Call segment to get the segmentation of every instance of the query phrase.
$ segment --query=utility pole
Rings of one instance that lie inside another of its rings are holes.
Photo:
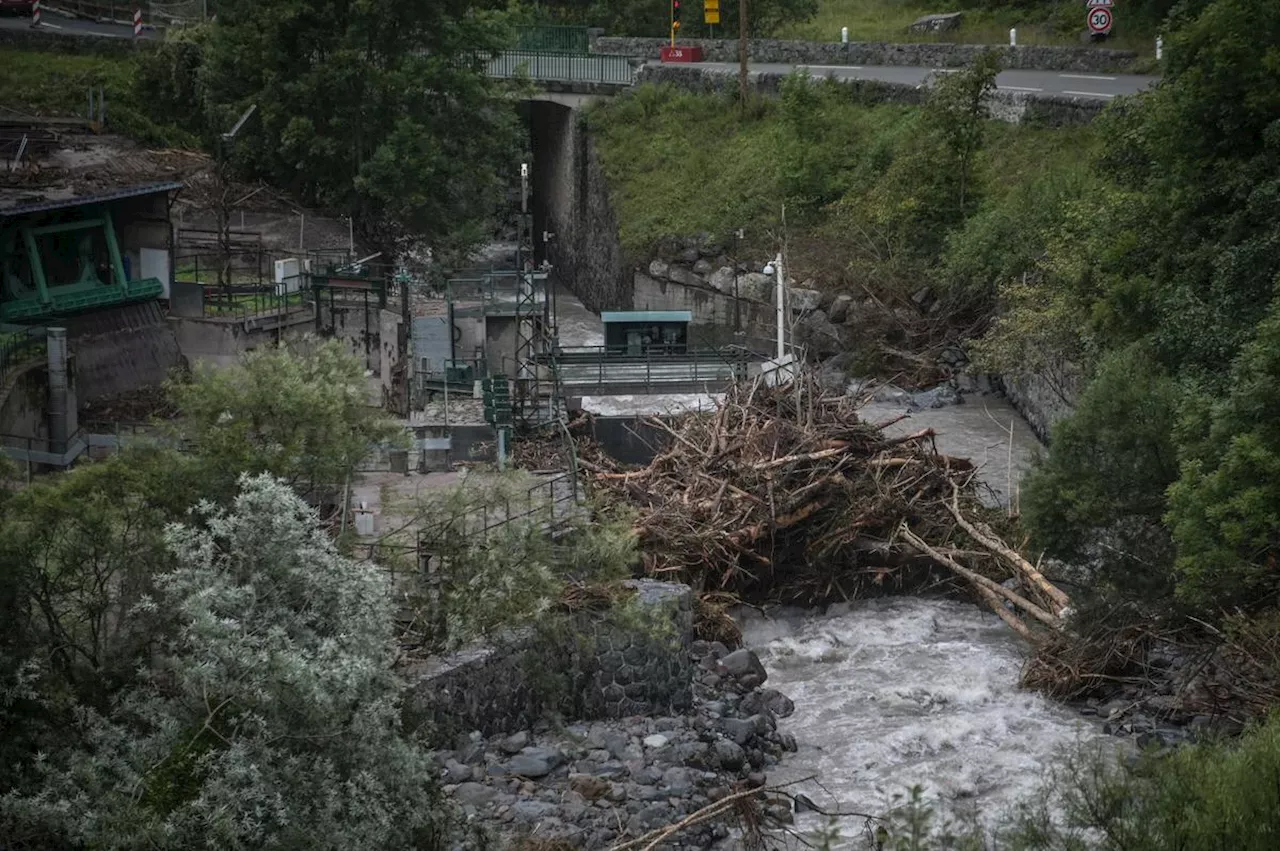
[[[740,108],[745,115],[748,97],[748,0],[739,0],[739,88]]]

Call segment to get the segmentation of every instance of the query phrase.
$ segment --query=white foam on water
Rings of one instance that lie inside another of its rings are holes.
[[[769,672],[769,685],[787,694],[796,704],[796,713],[779,726],[796,737],[800,750],[769,772],[772,784],[816,775],[826,794],[810,784],[805,790],[823,808],[882,814],[915,783],[924,787],[926,798],[961,807],[975,807],[989,823],[1038,789],[1055,755],[1083,742],[1106,740],[1098,726],[1040,696],[1020,690],[1017,683],[1026,652],[1000,619],[971,605],[949,601],[902,597],[872,600],[820,614],[768,620],[756,615],[743,618],[746,643],[758,653]],[[855,818],[840,825],[850,848],[863,827]],[[822,818],[807,814],[797,824],[802,831],[822,826]]]

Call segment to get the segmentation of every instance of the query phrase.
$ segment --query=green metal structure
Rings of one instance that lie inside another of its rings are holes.
[[[0,209],[0,321],[25,322],[103,307],[158,298],[164,291],[164,283],[156,278],[134,278],[128,273],[117,234],[114,202],[178,190],[183,186],[177,182],[134,187],[117,191],[59,201],[46,201]]]

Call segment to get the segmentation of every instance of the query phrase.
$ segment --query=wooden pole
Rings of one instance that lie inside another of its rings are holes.
[[[739,0],[739,88],[740,108],[745,114],[748,98],[748,0]]]

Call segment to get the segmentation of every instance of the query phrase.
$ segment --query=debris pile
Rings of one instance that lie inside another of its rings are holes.
[[[939,581],[939,567],[982,600],[1023,636],[1035,642],[1059,628],[1068,598],[978,518],[982,514],[972,462],[939,453],[929,429],[889,439],[878,425],[861,422],[850,397],[825,395],[813,375],[806,374],[777,389],[758,381],[732,387],[715,413],[689,413],[670,420],[651,418],[647,423],[667,433],[671,441],[645,468],[627,470],[599,452],[580,452],[580,464],[609,504],[632,507],[647,574],[687,582],[702,592],[725,593],[752,600],[777,600],[805,605],[856,598],[877,590],[919,590]]]

